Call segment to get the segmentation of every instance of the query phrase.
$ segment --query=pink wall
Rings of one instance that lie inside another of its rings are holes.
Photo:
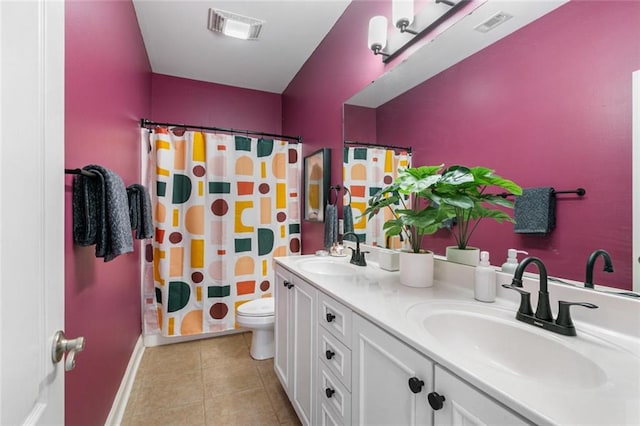
[[[343,118],[344,124],[344,141],[371,143],[375,144],[377,140],[376,131],[377,133],[376,120],[377,109],[353,105],[345,105]]]
[[[359,91],[382,73],[385,68],[380,57],[376,57],[366,48],[368,21],[372,16],[383,13],[390,14],[390,3],[355,0],[348,7],[333,28],[286,89],[283,94],[283,132],[287,134],[300,134],[304,138],[303,155],[308,155],[323,147],[332,148],[331,184],[342,183],[342,126],[343,102]],[[302,248],[304,253],[312,253],[323,246],[323,224],[302,222]]]
[[[151,98],[152,112],[151,117],[154,121],[200,125],[208,127],[221,127],[281,134],[282,128],[282,115],[281,96],[277,94],[174,77],[153,73],[152,78],[152,89]]]
[[[67,1],[66,5],[65,148],[65,167],[75,169],[95,162],[119,173],[126,185],[139,181],[139,118],[150,115],[150,69],[132,3],[128,1]],[[140,249],[107,263],[94,257],[95,247],[81,247],[74,245],[72,237],[71,183],[73,178],[68,175],[66,184],[65,253],[66,308],[65,330],[68,337],[86,336],[85,350],[78,355],[76,368],[66,374],[66,425],[93,425],[104,424],[141,330],[139,266],[140,262]]]
[[[597,282],[631,290],[631,72],[640,68],[639,2],[577,2],[573,1],[517,32],[440,74],[406,94],[378,108],[378,142],[387,144],[399,140],[414,140],[414,165],[452,163],[493,167],[499,175],[513,179],[523,187],[552,186],[559,190],[586,188],[588,194],[582,199],[566,195],[558,196],[556,229],[546,237],[514,234],[512,225],[485,221],[478,229],[471,244],[490,251],[493,265],[504,262],[508,247],[522,249],[543,259],[551,275],[584,280],[586,259],[594,249],[604,248],[613,256],[615,274],[602,273],[602,259],[598,261],[594,278]],[[425,241],[425,245],[441,255],[452,240],[449,234],[445,231]]]

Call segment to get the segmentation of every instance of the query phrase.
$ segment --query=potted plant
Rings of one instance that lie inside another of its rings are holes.
[[[434,233],[441,228],[445,220],[451,218],[446,210],[442,209],[432,201],[432,189],[441,179],[440,171],[444,165],[424,166],[413,168],[407,168],[400,171],[393,183],[383,188],[379,192],[369,199],[368,206],[363,213],[370,218],[387,208],[391,213],[391,218],[384,223],[383,228],[388,236],[394,236],[399,235],[407,248],[400,253],[400,282],[405,285],[416,287],[428,287],[433,285],[433,252],[421,249],[423,236]],[[455,181],[450,184],[455,186]]]
[[[391,219],[385,222],[383,228],[389,236],[400,235],[408,248],[400,254],[400,282],[405,285],[426,287],[433,285],[433,252],[421,249],[423,236],[435,233],[439,229],[445,227],[451,229],[457,244],[455,248],[466,251],[468,242],[481,219],[492,218],[498,222],[514,220],[505,212],[492,206],[512,207],[513,203],[502,196],[485,192],[490,187],[501,188],[515,195],[520,195],[523,191],[516,183],[493,174],[493,170],[482,167],[468,167],[456,165],[443,170],[444,164],[436,166],[423,166],[401,170],[393,183],[382,189],[369,200],[367,209],[362,213],[371,218],[387,207],[392,213]],[[426,268],[420,272],[413,269],[421,266]],[[475,250],[475,265],[478,261],[478,254]]]
[[[513,208],[513,203],[501,195],[489,192],[488,188],[500,188],[514,195],[522,195],[522,188],[512,181],[496,175],[493,170],[483,167],[467,167],[459,165],[454,165],[443,171],[438,181],[431,190],[430,199],[439,205],[441,215],[452,218],[453,225],[449,227],[456,242],[455,246],[447,247],[447,260],[477,266],[479,257],[479,249],[472,247],[468,245],[470,239],[481,220],[485,218],[490,218],[500,222],[504,221],[513,222],[512,218],[504,211],[496,207]]]

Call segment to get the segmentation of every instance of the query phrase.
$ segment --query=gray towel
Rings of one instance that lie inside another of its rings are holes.
[[[553,187],[538,187],[536,188],[524,188],[522,195],[515,197],[514,216],[515,221],[514,232],[521,234],[547,234],[551,232],[555,226],[555,207],[556,203],[554,191]]]
[[[335,204],[327,203],[325,210],[324,225],[324,248],[329,249],[337,240],[337,224],[338,220],[337,215],[337,208]]]
[[[133,243],[126,188],[120,177],[112,171],[97,165],[90,165],[83,168],[97,176],[91,177],[79,175],[75,177],[73,187],[73,227],[74,241],[83,246],[96,244],[96,257],[102,257],[106,263],[119,255],[133,251]]]
[[[145,239],[153,237],[153,229],[152,210],[150,197],[146,188],[140,184],[133,184],[126,188],[129,205],[129,215],[132,229],[135,230],[135,235],[136,239]]]
[[[354,232],[354,222],[352,210],[350,204],[348,204],[343,206],[343,235],[349,232]],[[343,240],[356,241],[355,235],[348,235],[344,237],[343,236]]]

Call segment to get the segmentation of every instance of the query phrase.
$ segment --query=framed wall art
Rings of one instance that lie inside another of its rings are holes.
[[[314,222],[324,222],[324,212],[330,185],[331,166],[330,161],[330,148],[322,148],[304,158],[304,220]]]

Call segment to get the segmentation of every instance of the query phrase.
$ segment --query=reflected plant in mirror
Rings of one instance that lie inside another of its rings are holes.
[[[491,218],[498,222],[508,221],[514,223],[513,219],[508,213],[496,207],[513,208],[513,202],[500,195],[489,193],[489,188],[501,188],[513,195],[522,195],[522,188],[513,181],[494,174],[494,170],[484,167],[468,167],[456,165],[446,169],[432,191],[431,198],[434,202],[438,203],[443,214],[454,219],[453,224],[450,229],[455,240],[457,248],[463,250],[467,248],[470,239],[481,220],[485,218]]]

